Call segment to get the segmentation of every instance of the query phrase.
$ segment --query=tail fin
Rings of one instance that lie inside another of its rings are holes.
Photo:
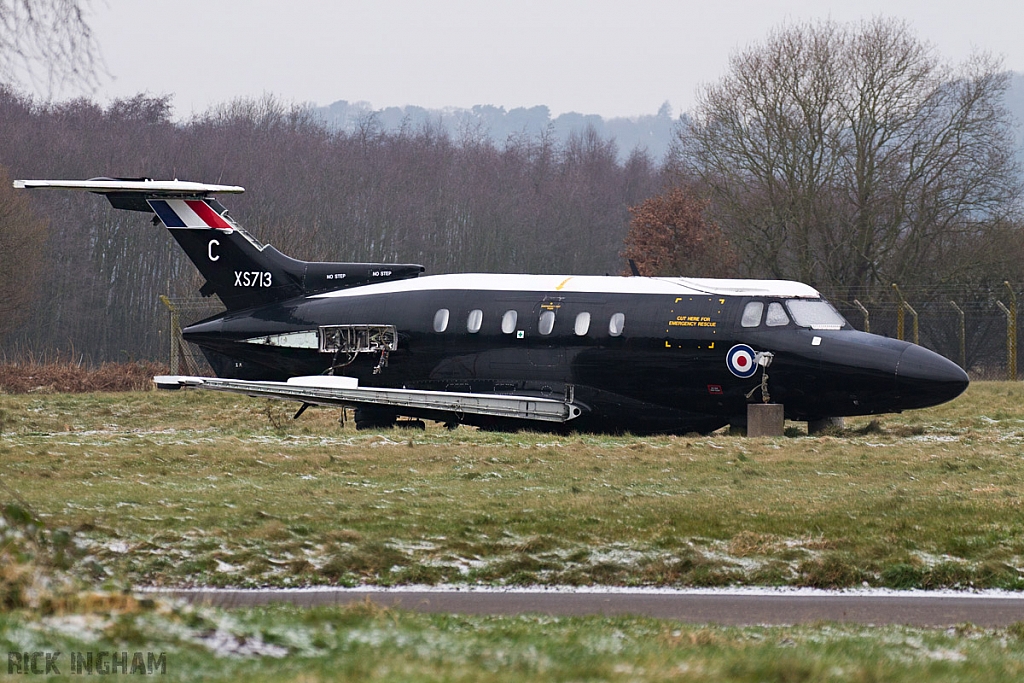
[[[84,190],[105,195],[114,208],[155,214],[154,221],[164,225],[207,280],[199,292],[206,297],[216,293],[229,310],[249,308],[310,294],[378,282],[416,277],[424,270],[419,264],[327,263],[299,261],[286,256],[271,246],[262,244],[239,226],[212,194],[245,192],[242,187],[203,184],[194,182],[99,178],[84,181],[38,180],[16,180],[13,187],[29,189],[47,188]]]

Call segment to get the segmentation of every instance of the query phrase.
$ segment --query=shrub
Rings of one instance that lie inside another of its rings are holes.
[[[0,391],[7,393],[67,393],[133,391],[153,389],[152,379],[154,375],[168,373],[167,366],[150,361],[107,363],[94,367],[70,361],[54,361],[44,362],[31,360],[24,362],[7,363],[0,365]]]

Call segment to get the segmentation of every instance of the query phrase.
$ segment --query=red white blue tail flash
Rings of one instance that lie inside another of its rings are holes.
[[[230,230],[234,227],[227,222],[210,206],[204,200],[168,199],[151,199],[147,202],[167,228],[210,228]]]

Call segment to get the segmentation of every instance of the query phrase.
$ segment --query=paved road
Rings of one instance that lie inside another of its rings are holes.
[[[301,606],[339,605],[369,600],[381,606],[432,612],[472,614],[512,614],[533,613],[565,616],[634,614],[694,623],[745,624],[789,624],[825,621],[926,626],[946,626],[968,622],[986,627],[1003,626],[1024,620],[1024,596],[1005,597],[911,594],[867,595],[823,593],[805,594],[762,594],[687,592],[625,593],[530,591],[422,591],[314,590],[167,590],[158,593],[223,607],[240,607],[286,602]]]

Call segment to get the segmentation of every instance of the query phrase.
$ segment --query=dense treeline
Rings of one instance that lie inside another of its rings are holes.
[[[244,185],[248,194],[224,198],[234,216],[256,236],[298,259],[421,262],[429,273],[477,271],[593,273],[621,272],[620,251],[629,220],[628,208],[662,189],[661,171],[646,155],[635,152],[625,163],[617,161],[617,146],[590,130],[559,144],[544,136],[511,138],[501,147],[482,137],[457,138],[431,125],[386,134],[369,121],[354,132],[331,131],[307,110],[287,107],[272,99],[237,101],[182,123],[173,122],[168,98],[140,96],[103,107],[85,99],[45,106],[8,91],[0,91],[0,165],[16,178],[86,178],[100,176],[175,178]],[[202,283],[164,229],[150,228],[144,215],[113,210],[96,196],[59,192],[32,193],[32,208],[49,220],[49,235],[37,267],[41,273],[36,313],[4,340],[8,356],[28,349],[37,353],[72,348],[96,361],[163,357],[167,317],[158,295],[192,295]]]

